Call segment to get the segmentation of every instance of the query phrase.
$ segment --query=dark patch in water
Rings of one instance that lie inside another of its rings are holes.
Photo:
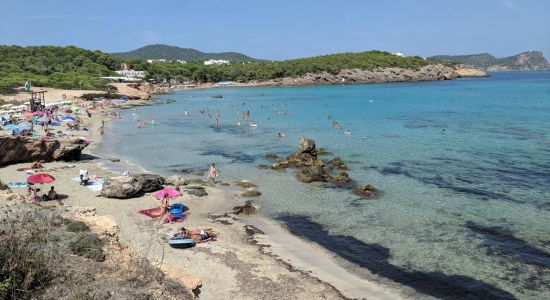
[[[474,233],[481,235],[484,241],[483,245],[488,248],[488,254],[496,256],[511,256],[522,261],[527,264],[534,265],[546,268],[550,268],[550,253],[529,244],[525,241],[514,236],[511,231],[505,228],[496,226],[494,227],[487,227],[468,221],[465,226]]]
[[[276,218],[285,223],[290,232],[313,241],[343,258],[364,268],[379,276],[391,279],[395,282],[408,286],[421,293],[439,298],[450,299],[516,299],[512,294],[493,285],[467,276],[459,275],[448,275],[441,272],[429,272],[414,270],[392,264],[388,261],[391,257],[389,249],[377,244],[368,244],[351,236],[331,235],[318,223],[311,221],[308,217],[297,215],[286,215]]]
[[[200,155],[209,156],[220,156],[229,159],[233,163],[239,162],[244,163],[254,163],[258,157],[259,156],[254,156],[246,154],[242,152],[236,152],[232,153],[223,151],[224,150],[217,149],[214,149],[206,151],[200,153]]]

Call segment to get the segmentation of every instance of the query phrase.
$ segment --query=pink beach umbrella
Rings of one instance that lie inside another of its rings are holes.
[[[169,198],[177,197],[177,196],[181,195],[181,192],[177,190],[170,188],[165,188],[163,189],[153,193],[153,196],[159,200],[165,197],[165,196]]]
[[[43,116],[44,114],[44,112],[40,111],[36,111],[32,113],[34,115],[32,116],[37,116],[38,115]]]

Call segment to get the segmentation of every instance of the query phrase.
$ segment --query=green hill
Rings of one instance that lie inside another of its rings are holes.
[[[288,77],[294,77],[310,73],[326,72],[336,74],[343,69],[356,69],[371,70],[375,68],[383,68],[396,67],[408,69],[416,69],[434,63],[419,57],[401,57],[387,52],[375,51],[335,54],[282,61],[264,61],[236,62],[229,65],[204,65],[202,61],[191,61],[186,64],[171,62],[159,64],[155,63],[149,63],[144,59],[119,57],[96,50],[92,51],[71,46],[65,47],[43,46],[22,47],[18,46],[0,46],[0,93],[10,93],[15,92],[15,88],[23,86],[26,80],[30,80],[33,86],[43,86],[68,89],[109,89],[107,82],[99,77],[114,75],[114,71],[119,69],[123,63],[136,70],[147,71],[147,80],[151,79],[158,82],[168,80],[180,82],[191,81],[204,83],[208,82],[231,81],[246,82],[252,80],[267,80]]]
[[[212,59],[219,59],[228,60],[232,62],[254,61],[255,59],[240,53],[235,52],[207,53],[190,48],[183,48],[159,44],[154,45],[150,45],[139,48],[129,52],[113,53],[112,54],[119,57],[128,58],[157,59],[177,60],[194,61],[200,60],[202,61]]]
[[[529,52],[524,52],[513,56],[502,58],[497,58],[487,53],[468,55],[451,56],[449,55],[441,55],[430,57],[430,59],[446,62],[457,63],[469,65],[479,68],[486,69],[490,71],[497,71],[520,70],[524,71],[541,70],[550,70],[550,65],[544,57],[542,52],[538,51],[531,51]]]

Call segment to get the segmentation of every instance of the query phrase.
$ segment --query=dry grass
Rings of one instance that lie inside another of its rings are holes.
[[[146,260],[135,256],[122,253],[113,254],[117,258],[109,259],[109,251],[105,262],[101,262],[105,257],[102,247],[104,243],[94,234],[81,224],[68,222],[60,217],[61,209],[54,207],[41,207],[36,205],[19,204],[0,207],[0,280],[0,299],[191,299],[192,295],[181,285],[165,278],[162,272],[153,266]],[[87,256],[91,249],[91,259],[79,255]],[[68,227],[77,232],[67,231]]]

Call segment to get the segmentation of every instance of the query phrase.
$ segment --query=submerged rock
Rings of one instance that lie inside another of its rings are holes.
[[[194,179],[187,180],[187,184],[194,184],[198,185],[207,186],[208,184],[208,182],[202,179],[198,178],[194,178]]]
[[[262,193],[260,191],[256,190],[249,190],[244,192],[240,195],[242,196],[245,197],[256,197],[261,195]]]
[[[374,196],[378,191],[378,190],[374,185],[370,184],[366,185],[359,185],[355,187],[354,186],[353,192],[358,195],[362,197],[367,198]]]
[[[125,176],[119,176],[117,177],[113,177],[106,179],[103,185],[101,192],[101,196],[109,198],[127,199],[143,195],[143,187],[141,183],[133,177]]]
[[[233,213],[237,215],[241,213],[243,213],[246,215],[254,214],[256,212],[256,208],[255,208],[250,200],[247,200],[244,205],[240,206],[237,206],[233,207]]]
[[[90,143],[84,140],[76,138],[72,139],[51,140],[45,141],[22,137],[0,136],[0,166],[18,163],[40,161],[48,162],[61,160],[66,161],[74,161],[80,159],[81,151]]]
[[[321,147],[322,148],[317,148],[317,156],[319,156],[327,154],[327,152],[325,148]]]
[[[267,165],[263,164],[259,164],[257,167],[260,169],[267,169],[270,167]]]
[[[348,173],[342,171],[329,177],[329,181],[335,183],[347,183],[351,182],[351,180]]]
[[[161,190],[165,181],[164,178],[159,175],[153,174],[139,174],[131,176],[142,185],[142,191],[146,193]]]
[[[269,152],[265,154],[265,157],[269,159],[274,159],[278,158],[278,155],[276,153],[272,152]]]
[[[341,170],[347,170],[347,165],[342,161],[340,157],[336,156],[329,161],[329,165],[333,168]]]
[[[316,182],[323,182],[328,180],[329,176],[328,172],[321,166],[312,166],[310,167],[304,168],[300,170],[296,176],[299,181],[307,183],[318,181]]]
[[[248,188],[257,187],[256,185],[248,181],[241,181],[239,182],[238,182],[234,185],[244,188]]]

